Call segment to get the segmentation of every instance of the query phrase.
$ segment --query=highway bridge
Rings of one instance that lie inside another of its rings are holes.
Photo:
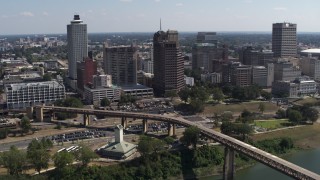
[[[36,106],[36,116],[39,121],[43,120],[43,109],[52,112],[64,112],[82,114],[87,122],[84,124],[88,125],[89,121],[88,115],[102,115],[110,117],[118,117],[123,119],[127,118],[142,119],[146,122],[148,120],[154,120],[159,121],[166,122],[170,124],[179,124],[185,126],[185,127],[194,126],[198,127],[201,131],[202,134],[218,142],[226,147],[225,150],[224,179],[233,179],[234,175],[234,150],[256,160],[295,179],[301,179],[310,180],[308,179],[320,180],[320,175],[305,169],[296,165],[271,154],[236,139],[190,121],[177,117],[171,117],[162,115],[150,114],[137,113],[129,112],[113,111],[97,110],[76,108],[72,108],[49,106]]]

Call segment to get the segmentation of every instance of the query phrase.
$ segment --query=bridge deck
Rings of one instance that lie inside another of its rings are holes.
[[[242,153],[268,166],[296,179],[311,179],[320,180],[320,175],[303,168],[280,158],[236,139],[223,134],[208,128],[199,125],[193,122],[191,122],[182,118],[171,117],[167,117],[162,115],[149,114],[128,112],[112,111],[98,110],[75,108],[58,107],[50,106],[40,106],[37,108],[41,108],[56,112],[67,112],[81,114],[103,115],[111,117],[122,117],[144,119],[161,121],[178,124],[188,127],[191,126],[197,126],[201,131],[201,133],[214,140],[226,146]]]

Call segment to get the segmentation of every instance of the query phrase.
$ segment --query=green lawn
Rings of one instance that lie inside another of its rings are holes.
[[[254,125],[260,127],[265,128],[269,130],[270,130],[286,127],[291,125],[291,123],[286,119],[284,120],[272,120],[254,121]]]
[[[228,104],[230,105],[222,104],[215,104],[217,105],[208,104],[206,105],[203,113],[201,114],[213,114],[215,113],[220,114],[224,112],[225,111],[231,111],[235,116],[235,114],[239,114],[245,109],[252,112],[259,112],[259,109],[258,109],[260,102],[254,101],[256,102],[246,102],[234,104]],[[265,109],[264,113],[274,113],[280,108],[276,106],[278,105],[268,102],[261,102],[265,105]]]

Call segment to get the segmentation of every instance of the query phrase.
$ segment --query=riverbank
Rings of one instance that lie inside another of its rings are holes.
[[[277,138],[290,137],[293,141],[296,148],[303,149],[311,149],[320,147],[320,124],[318,123],[313,124],[315,125],[308,125],[297,128],[290,129],[286,129],[279,131],[268,132],[261,134],[255,134],[250,136],[250,139],[251,137],[253,141],[258,141],[268,139],[273,139]]]
[[[294,148],[283,154],[278,154],[279,157],[286,159],[286,158],[302,152],[310,150],[319,148],[320,146],[320,124],[318,123],[317,123],[313,125],[308,125],[290,129],[285,129],[277,131],[262,133],[264,134],[254,134],[249,137],[254,141],[254,142],[271,139],[282,138],[288,137],[292,139],[294,144],[295,148]],[[256,165],[257,161],[251,160],[247,162],[241,162],[243,163],[236,162],[236,172],[240,171],[244,169],[248,169]],[[207,174],[199,174],[198,179],[205,180],[209,179],[213,177],[217,177],[221,176],[221,173],[212,173],[211,175]]]

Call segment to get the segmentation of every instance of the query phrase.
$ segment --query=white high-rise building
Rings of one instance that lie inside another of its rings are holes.
[[[88,56],[88,48],[87,25],[82,22],[84,21],[80,20],[80,15],[74,15],[74,18],[68,26],[67,24],[67,30],[68,50],[68,68],[69,78],[73,80],[77,80],[77,62],[79,61],[83,61],[83,57],[84,58]]]
[[[48,81],[44,82],[22,83],[13,84],[9,84],[5,86],[5,90],[7,101],[7,105],[8,109],[17,109],[24,108],[37,105],[48,104],[46,105],[51,104],[58,100],[66,98],[65,97],[65,88],[63,84],[59,84],[58,82],[54,81]]]

